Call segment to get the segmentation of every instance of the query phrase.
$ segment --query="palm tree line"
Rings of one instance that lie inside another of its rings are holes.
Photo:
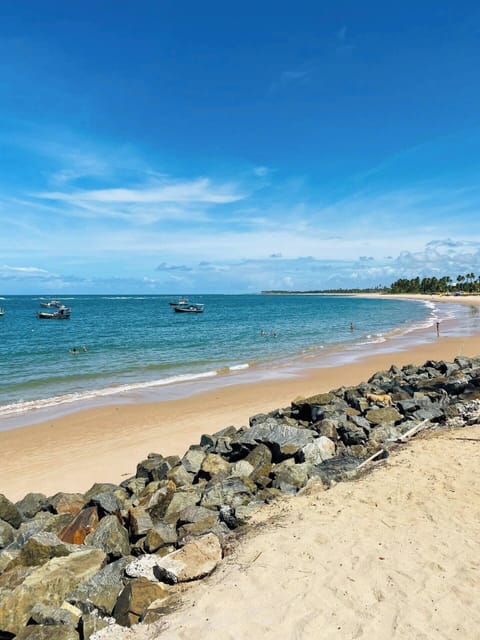
[[[434,277],[425,277],[421,279],[418,276],[411,279],[401,278],[392,283],[390,287],[390,293],[454,293],[458,291],[465,293],[480,293],[480,276],[476,276],[472,271],[464,275],[459,273],[455,281],[449,276],[444,276],[440,278]]]

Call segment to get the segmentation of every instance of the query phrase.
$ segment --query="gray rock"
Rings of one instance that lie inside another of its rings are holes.
[[[154,526],[150,515],[143,505],[129,509],[129,516],[130,530],[132,537],[137,538],[143,536]]]
[[[3,494],[0,494],[0,519],[10,524],[12,527],[17,528],[19,527],[23,519],[21,514],[17,507]]]
[[[196,505],[200,500],[200,495],[192,486],[187,488],[183,488],[176,491],[172,498],[164,515],[164,520],[170,524],[176,521],[178,514],[188,507]]]
[[[114,492],[108,491],[110,492],[101,492],[94,495],[90,498],[89,504],[97,506],[100,517],[112,514],[119,513],[122,508],[122,503]]]
[[[32,519],[38,512],[48,508],[48,499],[43,493],[28,493],[24,498],[15,504],[23,519]]]
[[[130,555],[130,548],[128,532],[120,523],[116,516],[112,515],[103,518],[94,532],[89,534],[85,539],[85,544],[93,546],[103,550],[110,558],[117,558]]]
[[[158,523],[147,532],[144,543],[144,548],[147,553],[153,553],[165,546],[176,544],[177,540],[177,533],[175,527],[162,523]]]
[[[320,477],[325,484],[329,484],[332,480],[336,482],[350,479],[356,475],[356,470],[359,464],[359,460],[357,458],[349,456],[345,456],[343,457],[330,459],[312,467],[311,476],[314,477]]]
[[[371,439],[377,442],[382,443],[388,441],[393,441],[400,437],[402,431],[396,427],[390,423],[390,424],[381,425],[374,427],[371,431],[370,435]]]
[[[167,479],[174,482],[177,488],[188,486],[191,485],[194,479],[194,474],[188,472],[184,466],[180,464],[180,465],[175,467],[168,471],[167,475]]]
[[[0,519],[0,549],[4,548],[13,542],[14,538],[14,528],[8,523]]]
[[[272,461],[279,462],[285,458],[292,457],[303,447],[314,439],[313,433],[309,430],[297,428],[286,425],[278,424],[274,419],[270,418],[266,422],[257,424],[253,427],[242,434],[232,441],[232,448],[237,450],[246,449],[252,449],[259,444],[265,444],[272,451]]]
[[[287,460],[273,467],[272,473],[273,479],[272,486],[279,489],[285,493],[295,493],[301,488],[305,486],[308,480],[312,465],[309,462],[300,464],[290,464],[291,460]]]
[[[205,450],[198,445],[192,445],[182,458],[181,462],[185,469],[190,473],[197,474],[200,470],[203,461],[206,456]]]
[[[249,503],[253,497],[254,484],[245,479],[237,478],[228,478],[220,482],[214,479],[209,482],[204,489],[200,503],[202,507],[211,508],[215,508],[219,509],[222,505],[228,504],[234,507]]]
[[[109,493],[113,492],[114,493],[118,490],[118,486],[112,483],[96,483],[84,494],[85,500],[86,498],[87,503],[95,496],[101,493]]]
[[[124,586],[123,577],[125,569],[133,560],[133,556],[126,556],[109,564],[101,569],[87,580],[81,583],[76,589],[69,593],[67,597],[68,601],[77,606],[83,612],[87,614],[96,612],[102,615],[107,616],[111,615],[119,595]]]
[[[55,534],[41,531],[30,536],[21,549],[20,553],[16,560],[16,564],[20,564],[24,566],[36,566],[41,565],[53,558],[66,556],[79,549],[75,546],[62,542]]]

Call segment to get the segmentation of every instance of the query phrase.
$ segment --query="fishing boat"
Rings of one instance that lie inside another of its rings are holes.
[[[71,308],[61,305],[56,311],[50,312],[45,312],[41,311],[37,312],[37,319],[69,319],[71,314]]]
[[[56,300],[51,300],[51,301],[44,303],[46,302],[41,302],[40,305],[41,307],[46,308],[61,308],[62,305],[60,301]]]
[[[169,305],[174,307],[188,304],[188,299],[186,298],[179,298],[178,301],[171,301],[168,303]]]
[[[174,311],[178,313],[202,313],[204,310],[204,305],[196,303],[191,303],[189,304],[181,304],[174,307]]]

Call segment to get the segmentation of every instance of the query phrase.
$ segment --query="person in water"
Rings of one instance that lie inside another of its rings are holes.
[[[82,347],[82,350],[83,352],[87,352],[87,348],[84,344]]]
[[[79,353],[77,348],[75,347],[74,347],[68,352],[73,355],[77,355]]]

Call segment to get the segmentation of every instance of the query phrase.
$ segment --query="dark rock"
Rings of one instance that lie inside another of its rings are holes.
[[[219,515],[219,519],[227,525],[229,529],[233,529],[237,528],[240,524],[236,516],[235,510],[232,506],[228,505],[224,505],[220,508]]]
[[[96,483],[83,495],[88,503],[92,498],[98,494],[103,493],[109,493],[113,492],[113,493],[117,491],[119,487],[117,485],[110,483]]]
[[[312,467],[311,476],[315,476],[320,477],[325,484],[329,484],[332,480],[336,482],[350,479],[355,476],[357,468],[359,464],[359,460],[351,455],[339,458],[334,458],[321,463]]]
[[[128,532],[120,523],[118,519],[115,515],[109,515],[102,519],[99,523],[95,531],[88,535],[85,539],[85,544],[93,546],[103,550],[111,559],[116,559],[121,557],[130,555],[130,548]]]
[[[209,482],[204,489],[200,504],[207,508],[214,508],[218,509],[225,504],[235,507],[238,505],[246,504],[252,500],[255,485],[247,480],[238,478],[229,478],[220,482],[214,479]]]
[[[14,538],[14,528],[8,523],[0,519],[0,549],[4,548],[13,542]]]
[[[364,430],[350,422],[345,422],[338,426],[337,430],[340,437],[342,441],[345,445],[362,445],[366,443],[368,438]]]
[[[243,450],[253,449],[257,445],[261,443],[267,445],[271,451],[273,462],[279,462],[285,458],[292,457],[304,446],[313,440],[313,433],[308,430],[278,424],[274,419],[269,418],[267,422],[257,424],[253,427],[232,441],[232,449]]]
[[[165,599],[170,596],[168,590],[164,587],[145,578],[141,577],[131,581],[125,586],[120,595],[114,608],[113,615],[118,624],[129,627],[139,622],[146,612],[150,604],[157,600]]]
[[[15,504],[23,519],[32,519],[38,512],[48,508],[48,499],[43,493],[28,493],[24,498]]]
[[[200,470],[203,461],[206,456],[205,450],[198,445],[191,445],[181,460],[182,464],[187,471],[196,475]]]
[[[122,508],[122,504],[116,494],[112,492],[102,492],[92,496],[90,499],[89,504],[97,507],[100,518],[106,515],[110,515],[112,514],[119,513]]]
[[[0,519],[10,524],[12,527],[17,528],[19,527],[23,519],[21,514],[17,507],[4,495],[0,493]]]

